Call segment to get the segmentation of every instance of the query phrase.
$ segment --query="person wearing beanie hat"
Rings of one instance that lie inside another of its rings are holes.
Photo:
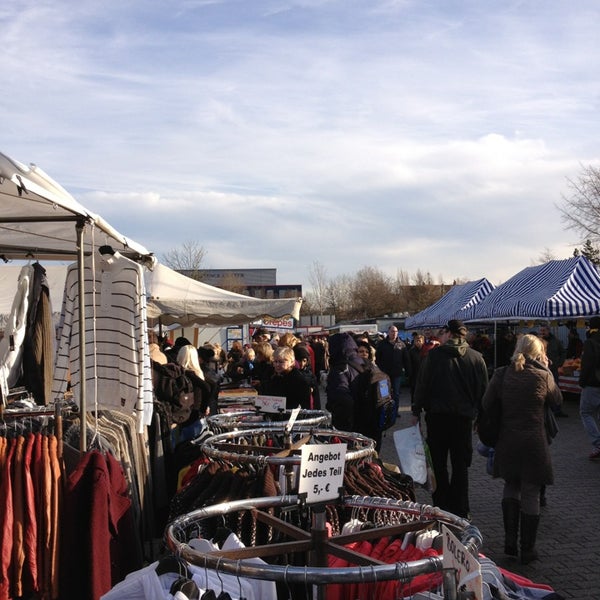
[[[580,397],[580,414],[583,426],[592,445],[592,450],[588,457],[591,461],[600,461],[600,425],[599,421],[600,407],[600,316],[592,316],[589,322],[589,329],[587,333],[587,338],[583,343],[579,380],[579,384],[582,389]]]
[[[451,320],[446,326],[449,336],[447,340],[427,353],[420,366],[412,403],[413,424],[420,423],[420,415],[424,410],[427,429],[427,442],[431,455],[436,482],[436,488],[432,495],[434,505],[466,519],[469,514],[468,471],[472,458],[472,442],[473,422],[477,415],[488,383],[488,370],[482,354],[470,347],[466,340],[467,328],[461,321]],[[448,458],[450,458],[452,473],[448,468]]]
[[[311,364],[311,354],[309,350],[303,342],[295,345],[293,349],[296,361],[297,368],[309,384],[311,389],[310,409],[315,410],[321,410],[321,405],[319,384],[315,374],[312,369]]]

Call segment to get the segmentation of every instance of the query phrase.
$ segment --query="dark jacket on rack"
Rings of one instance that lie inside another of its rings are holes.
[[[54,359],[54,328],[50,298],[49,284],[46,275],[46,270],[37,261],[33,265],[33,276],[29,307],[27,313],[27,325],[23,347],[23,379],[22,383],[32,394],[37,404],[42,405],[52,404],[52,379]]]

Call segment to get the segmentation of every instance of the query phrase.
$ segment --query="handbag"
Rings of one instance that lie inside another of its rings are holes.
[[[494,448],[498,440],[501,426],[502,409],[501,386],[499,392],[495,395],[490,403],[485,410],[482,408],[479,413],[476,424],[476,427],[479,438],[484,445],[489,447]],[[500,383],[502,384],[507,366],[502,368],[499,373]]]
[[[423,485],[428,481],[427,461],[424,444],[419,425],[416,425],[395,431],[393,435],[395,445],[399,460],[399,465],[403,473],[409,475],[415,483]]]

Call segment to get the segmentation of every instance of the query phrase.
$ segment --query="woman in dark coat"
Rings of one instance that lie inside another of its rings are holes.
[[[544,405],[547,401],[552,406],[561,406],[562,395],[550,371],[542,340],[534,335],[524,335],[518,340],[509,366],[496,370],[483,398],[482,405],[484,410],[489,407],[495,397],[501,398],[502,414],[499,438],[495,448],[494,477],[502,477],[505,481],[502,504],[505,535],[505,553],[514,556],[518,554],[518,538],[520,530],[521,563],[526,564],[537,558],[535,545],[540,515],[540,491],[542,486],[553,483],[553,471],[548,441],[544,424]]]
[[[295,366],[295,357],[293,349],[288,346],[281,346],[274,351],[273,360],[274,372],[272,376],[261,385],[261,393],[265,395],[280,396],[286,398],[286,409],[292,409],[299,407],[303,409],[310,409],[310,401],[311,393],[310,384]]]

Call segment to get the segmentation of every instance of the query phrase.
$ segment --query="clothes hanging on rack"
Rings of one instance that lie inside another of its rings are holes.
[[[4,336],[0,341],[0,388],[3,398],[7,398],[10,388],[15,387],[22,371],[23,342],[25,338],[27,322],[27,313],[29,306],[29,300],[34,272],[33,265],[24,265],[19,275],[17,288],[11,309],[9,319],[4,330]]]
[[[135,551],[139,543],[139,533],[136,529],[127,482],[121,464],[112,454],[94,450],[83,454],[79,466],[68,478],[65,493],[61,543],[61,556],[65,557],[60,567],[60,586],[61,598],[85,598],[96,600],[129,573],[140,568],[142,559]]]
[[[148,432],[137,433],[137,422],[134,416],[117,410],[103,410],[95,414],[88,412],[85,427],[87,438],[87,448],[97,450],[104,454],[109,453],[119,462],[127,482],[130,501],[138,539],[132,552],[143,555],[143,544],[162,534],[162,529],[157,530],[154,513],[152,488],[154,488],[147,449],[148,445]],[[80,444],[81,426],[77,421],[64,433],[65,443],[72,449],[78,448]],[[67,471],[69,476],[80,466],[81,456],[78,451],[76,460]]]
[[[33,274],[25,335],[23,346],[23,366],[20,384],[31,392],[37,404],[42,405],[50,405],[53,400],[51,393],[54,362],[54,341],[55,337],[50,296],[50,288],[45,268],[37,261],[32,264]]]
[[[214,569],[206,569],[200,566],[186,564],[187,571],[200,590],[201,594],[213,589],[216,598],[222,593],[228,593],[232,599],[259,600],[277,600],[277,592],[275,583],[269,581],[251,580],[247,578],[220,572]],[[160,574],[156,572],[159,560],[131,574],[101,597],[101,600],[144,600],[148,598],[163,598],[168,599],[173,597],[170,593],[172,584],[182,574],[178,568],[173,572]],[[194,546],[198,551],[231,550],[245,547],[235,535],[231,533],[220,548],[207,539],[197,540]],[[250,564],[266,564],[261,558],[250,559]]]
[[[25,411],[8,409],[2,412],[3,423],[0,427],[0,521],[4,525],[0,531],[0,599],[19,597],[55,599],[59,597],[59,531],[63,499],[62,490],[64,481],[59,439],[50,428],[55,424],[52,411]],[[44,415],[40,421],[40,412]]]
[[[138,431],[142,432],[144,426],[150,425],[153,408],[152,377],[147,330],[146,293],[142,266],[116,252],[111,254],[86,257],[84,262],[85,320],[86,372],[82,375],[85,381],[88,410],[103,409],[118,409],[136,413],[138,420]],[[74,399],[79,402],[82,377],[79,358],[80,332],[78,269],[76,264],[71,264],[67,271],[52,392],[56,397],[65,393],[70,375]]]

